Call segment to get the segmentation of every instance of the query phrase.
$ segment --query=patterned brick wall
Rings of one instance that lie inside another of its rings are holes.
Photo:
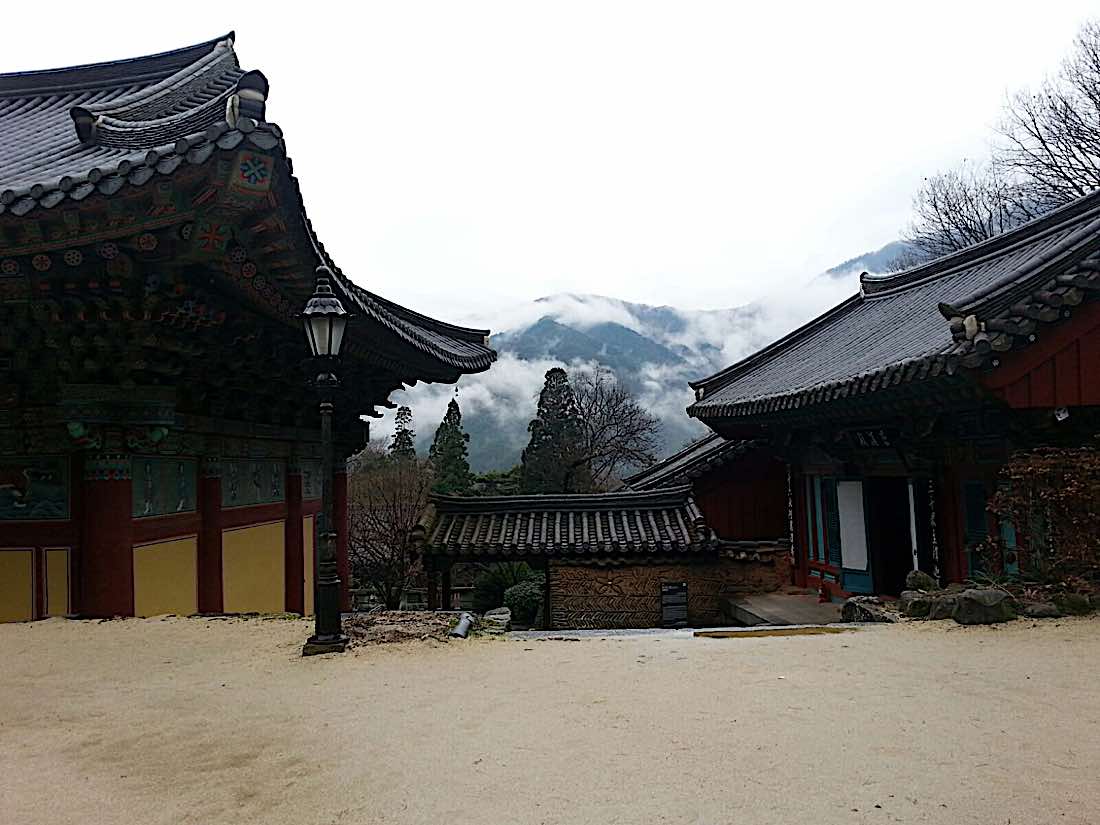
[[[789,583],[789,556],[781,550],[759,561],[723,559],[711,563],[693,564],[642,564],[605,567],[552,562],[550,569],[551,609],[554,628],[642,628],[659,626],[661,622],[660,587],[662,582],[688,582],[688,622],[694,626],[723,624],[721,600],[736,593],[770,591]]]

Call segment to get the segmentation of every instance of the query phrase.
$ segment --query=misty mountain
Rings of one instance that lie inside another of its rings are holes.
[[[620,324],[612,322],[601,323],[582,331],[566,325],[548,315],[541,318],[533,325],[524,329],[494,336],[491,342],[499,353],[509,353],[520,359],[529,361],[541,358],[552,358],[569,364],[575,361],[597,362],[616,370],[638,371],[646,364],[666,365],[684,363],[684,357],[648,336]]]
[[[632,303],[600,295],[566,294],[547,296],[509,310],[495,311],[488,324],[498,330],[491,340],[500,358],[486,373],[462,377],[457,386],[419,385],[392,397],[392,402],[412,407],[419,452],[425,455],[451,396],[458,398],[469,443],[471,467],[478,472],[515,466],[528,439],[527,426],[534,415],[545,371],[557,365],[570,370],[589,369],[598,364],[611,370],[661,422],[663,454],[670,454],[707,431],[684,411],[694,398],[688,382],[715,373],[762,347],[853,293],[859,271],[881,269],[881,262],[895,257],[904,247],[896,243],[851,259],[801,284],[775,284],[776,292],[746,306],[700,310]],[[376,437],[388,438],[392,430],[392,414],[372,428]]]
[[[904,241],[897,240],[889,243],[877,250],[857,256],[826,270],[825,275],[836,278],[844,277],[854,272],[858,273],[864,271],[872,273],[882,273],[891,271],[897,258],[901,255],[912,251],[913,247]]]

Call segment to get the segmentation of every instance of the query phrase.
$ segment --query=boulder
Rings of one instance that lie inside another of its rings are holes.
[[[1012,597],[1004,590],[990,589],[969,589],[957,596],[957,603],[953,616],[956,622],[966,625],[998,623],[1013,620],[1016,616]]]
[[[930,620],[941,620],[953,618],[958,603],[959,593],[945,593],[939,595],[933,596],[929,611],[927,618]]]
[[[1078,593],[1062,593],[1054,597],[1054,604],[1062,613],[1072,615],[1083,615],[1092,611],[1093,606],[1088,596]]]
[[[841,617],[843,622],[894,622],[898,620],[897,615],[886,607],[878,597],[872,596],[853,596],[846,600],[841,611]]]
[[[913,591],[934,591],[940,589],[938,581],[929,574],[919,570],[912,570],[907,574],[905,582],[906,590]]]
[[[1031,618],[1057,618],[1063,615],[1061,612],[1053,603],[1045,602],[1032,602],[1024,605],[1022,609],[1022,615]]]
[[[935,597],[928,593],[917,590],[907,590],[900,593],[899,604],[903,614],[912,618],[927,618]]]
[[[504,607],[499,607],[486,612],[482,617],[479,623],[479,630],[484,633],[493,634],[501,634],[506,632],[510,629],[511,623],[511,609]]]

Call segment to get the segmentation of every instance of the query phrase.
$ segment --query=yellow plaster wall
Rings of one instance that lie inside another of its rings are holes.
[[[228,613],[258,612],[263,613],[282,613],[285,609],[285,529],[283,520],[265,524],[223,531],[222,547],[223,593],[224,611]]]
[[[46,549],[46,616],[64,616],[70,612],[69,554],[69,549]]]
[[[20,550],[0,550],[0,622],[29,621],[33,616],[34,593],[33,580],[33,551],[28,549]]]
[[[303,615],[314,615],[314,573],[315,569],[314,552],[315,521],[313,516],[306,516],[303,520],[303,559],[304,581],[304,608]]]
[[[136,546],[133,549],[134,590],[134,608],[136,616],[152,616],[165,614],[190,615],[197,613],[197,538],[192,536],[173,540]]]

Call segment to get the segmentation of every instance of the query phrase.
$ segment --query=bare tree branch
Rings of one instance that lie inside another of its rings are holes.
[[[349,478],[349,557],[355,577],[391,609],[399,607],[402,595],[420,569],[411,549],[409,537],[425,511],[434,477],[428,461],[390,456],[371,446],[361,456],[358,469]]]
[[[626,387],[621,384],[610,370],[599,366],[591,371],[574,371],[570,380],[580,413],[582,434],[580,450],[576,460],[589,466],[594,484],[599,489],[607,489],[625,469],[646,466],[654,462],[660,443],[660,421],[644,409]]]

